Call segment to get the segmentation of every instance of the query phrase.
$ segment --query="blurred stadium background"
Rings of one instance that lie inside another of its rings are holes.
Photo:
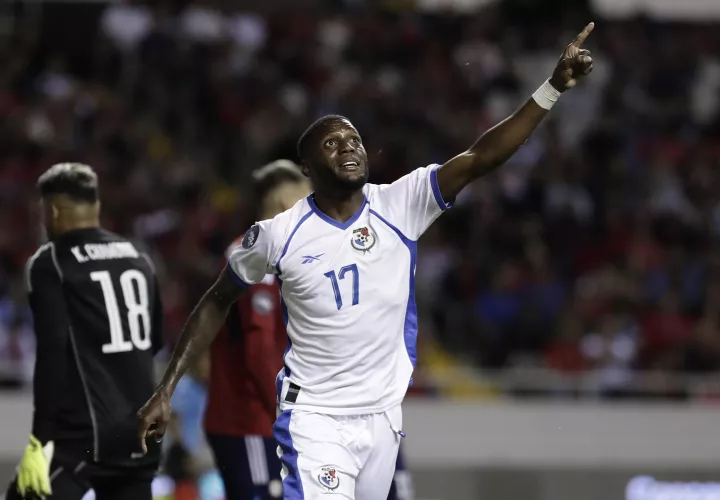
[[[42,238],[35,207],[34,181],[54,162],[73,160],[92,164],[100,174],[105,225],[146,245],[161,270],[170,346],[191,307],[216,274],[224,248],[249,224],[246,183],[252,169],[280,157],[294,158],[295,139],[316,115],[331,112],[345,113],[355,122],[369,146],[373,182],[390,182],[411,169],[450,158],[527,98],[548,75],[563,45],[590,19],[598,25],[588,44],[596,60],[593,77],[563,98],[543,127],[499,173],[474,185],[421,241],[416,281],[421,323],[420,366],[405,408],[406,450],[418,500],[651,500],[720,499],[720,442],[717,438],[717,405],[720,389],[720,0],[227,0],[135,2],[4,0],[0,7],[0,484],[10,479],[27,437],[32,406],[29,392],[33,363],[33,333],[23,296],[22,268]],[[202,384],[190,384],[177,407],[180,414],[159,494],[173,491],[177,499],[215,499],[211,466],[191,410],[202,407]]]

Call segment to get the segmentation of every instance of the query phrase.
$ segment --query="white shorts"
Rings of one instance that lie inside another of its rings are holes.
[[[332,495],[339,499],[358,500],[386,500],[392,484],[401,437],[402,419],[401,405],[383,413],[352,416],[334,416],[300,410],[288,410],[281,412],[273,428],[275,437],[279,445],[278,451],[282,464],[283,500],[313,500]]]

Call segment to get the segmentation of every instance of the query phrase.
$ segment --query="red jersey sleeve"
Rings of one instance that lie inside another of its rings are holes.
[[[242,316],[245,346],[245,362],[252,381],[255,385],[265,407],[273,415],[277,406],[275,380],[279,369],[283,348],[280,334],[284,335],[284,330],[282,322],[280,294],[276,284],[259,283],[250,287],[246,299],[247,308]]]
[[[205,415],[205,430],[211,434],[236,436],[253,435],[272,436],[272,426],[276,416],[276,397],[275,378],[283,363],[282,358],[287,340],[280,295],[276,280],[269,276],[264,281],[250,286],[230,310],[224,327],[211,346],[211,370],[207,409]]]

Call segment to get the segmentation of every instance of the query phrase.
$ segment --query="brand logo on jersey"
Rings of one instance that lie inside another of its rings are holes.
[[[375,245],[376,241],[376,237],[374,233],[367,227],[363,227],[353,231],[351,243],[352,247],[363,252],[367,252]]]
[[[314,256],[310,255],[302,256],[302,260],[303,258],[302,264],[307,264],[315,262],[319,262],[321,257],[325,254],[323,253]]]
[[[243,238],[242,243],[242,247],[246,249],[250,248],[254,245],[257,240],[259,233],[260,227],[256,224],[251,227],[247,232]]]
[[[333,490],[338,488],[340,481],[335,468],[333,467],[323,467],[318,477],[319,482],[328,489]]]

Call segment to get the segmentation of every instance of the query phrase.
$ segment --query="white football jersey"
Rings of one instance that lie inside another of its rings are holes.
[[[267,273],[277,275],[282,295],[289,343],[277,381],[280,410],[295,408],[337,415],[383,412],[401,403],[410,382],[416,359],[417,315],[414,292],[417,240],[449,204],[443,200],[437,182],[437,164],[414,171],[389,185],[365,185],[365,201],[356,214],[344,223],[333,220],[317,208],[311,195],[272,219],[259,222],[248,231],[242,243],[230,255],[228,265],[240,283],[249,285],[262,281]]]

